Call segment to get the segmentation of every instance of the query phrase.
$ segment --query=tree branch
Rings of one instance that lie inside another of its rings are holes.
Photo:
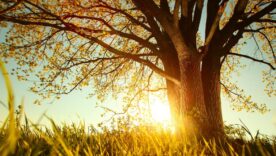
[[[208,51],[209,47],[210,44],[213,37],[215,33],[218,29],[218,24],[219,26],[220,19],[227,5],[228,0],[224,0],[219,7],[219,8],[212,24],[211,25],[210,30],[206,38],[202,51],[202,59],[205,56]]]
[[[132,22],[135,24],[139,25],[148,31],[151,32],[151,28],[146,25],[143,23],[139,21],[129,14],[123,10],[122,10],[115,8],[114,8],[110,6],[105,3],[105,5],[100,5],[90,6],[92,7],[96,7],[94,8],[99,7],[100,9],[100,7],[104,8],[109,9],[118,13],[121,13],[122,14]]]
[[[252,60],[256,62],[262,63],[268,65],[271,69],[275,70],[275,67],[270,63],[263,60],[260,60],[247,55],[235,53],[228,52],[230,53],[227,53],[227,55],[232,55],[241,57],[246,58]]]
[[[175,3],[173,13],[173,20],[175,27],[178,27],[179,17],[179,12],[180,4],[180,0],[175,0]]]
[[[265,22],[272,23],[276,23],[276,20],[270,19],[259,19],[255,21],[258,22]]]
[[[211,39],[212,39],[219,24],[220,19],[226,7],[226,5],[228,1],[229,0],[224,0],[222,4],[220,5],[216,16],[212,24],[209,32],[207,36],[205,41],[205,45],[203,45],[208,47],[211,41]]]
[[[19,0],[16,2],[11,6],[1,11],[0,10],[0,15],[5,13],[11,10],[17,6],[22,2],[25,0]]]
[[[224,44],[222,49],[223,49],[221,54],[224,55],[224,54],[229,52],[232,48],[234,46],[235,46],[242,37],[242,35],[244,32],[243,30],[239,30],[237,34],[236,35],[232,34],[232,35],[226,43]]]
[[[162,9],[167,12],[170,13],[170,10],[169,5],[167,0],[161,0],[160,3],[160,5],[161,9]]]
[[[167,79],[171,81],[177,85],[180,86],[180,81],[166,73],[166,72],[162,70],[149,61],[142,59],[141,58],[129,53],[126,53],[117,49],[114,48],[102,41],[97,38],[90,36],[86,34],[81,31],[80,31],[76,28],[71,28],[70,31],[74,32],[85,38],[86,38],[100,45],[112,53],[119,56],[130,59],[147,66],[148,67],[154,71],[161,76],[162,76]]]
[[[83,37],[95,42],[103,47],[109,51],[119,56],[120,56],[131,59],[135,61],[145,65],[154,71],[158,74],[169,80],[173,82],[177,85],[179,86],[180,84],[179,80],[178,80],[173,77],[169,75],[164,71],[157,67],[152,63],[151,62],[140,58],[132,54],[126,53],[118,50],[114,48],[102,41],[96,38],[86,34],[78,30],[78,28],[73,25],[68,25],[65,27],[57,26],[59,25],[43,22],[33,22],[21,20],[13,18],[0,15],[1,20],[12,22],[24,25],[38,25],[52,27],[57,29],[71,31],[76,33]]]
[[[276,1],[272,1],[271,4],[270,4],[264,8],[260,11],[246,19],[245,19],[240,23],[238,24],[238,28],[244,28],[254,22],[259,20],[261,18],[268,13],[272,11],[276,8]]]
[[[0,21],[4,21],[11,22],[23,25],[38,25],[43,26],[50,27],[62,30],[66,30],[66,28],[61,26],[57,24],[55,24],[44,22],[39,22],[25,21],[21,19],[16,19],[18,18],[8,16],[0,15]]]
[[[196,44],[196,35],[198,31],[201,19],[202,12],[203,6],[203,1],[201,0],[197,0],[196,5],[195,11],[194,14],[194,18],[192,24],[192,33],[191,37],[192,36],[195,43],[193,44]]]
[[[183,17],[187,17],[188,15],[188,8],[189,10],[188,5],[188,1],[186,0],[182,0],[181,5],[181,13]]]
[[[246,32],[253,32],[260,33],[266,40],[272,52],[275,63],[276,62],[276,58],[275,54],[274,49],[271,43],[272,41],[271,42],[267,36],[265,36],[267,35],[260,30],[274,28],[276,27],[274,26],[270,27],[263,27],[253,30],[252,28],[248,30],[249,29],[245,29]]]

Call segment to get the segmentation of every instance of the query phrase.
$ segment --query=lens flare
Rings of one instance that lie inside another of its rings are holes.
[[[154,121],[155,122],[164,126],[165,127],[169,126],[170,124],[171,126],[171,117],[169,105],[166,103],[164,103],[157,99],[153,99],[150,106],[151,106],[151,114],[152,118]]]

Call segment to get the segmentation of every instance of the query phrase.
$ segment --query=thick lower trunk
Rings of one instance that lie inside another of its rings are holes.
[[[208,123],[210,126],[210,130],[208,135],[213,138],[222,137],[225,135],[224,131],[224,127],[221,108],[220,85],[220,59],[213,56],[207,56],[203,59],[202,68],[202,80],[204,92],[205,104],[208,116]]]
[[[166,80],[167,90],[168,100],[170,105],[170,109],[172,117],[173,123],[175,125],[179,124],[178,123],[180,112],[179,113],[180,103],[180,98],[179,87],[177,86],[172,82],[168,80]],[[166,73],[178,79],[180,79],[180,72],[178,60],[176,52],[174,51],[175,53],[172,52],[167,54],[164,59],[163,62]]]
[[[167,85],[167,89],[168,97],[170,104],[171,112],[177,131],[181,130],[183,128],[190,134],[194,135],[199,135],[210,138],[214,138],[216,134],[223,133],[223,122],[221,114],[220,101],[219,75],[220,69],[216,70],[215,74],[208,74],[207,65],[205,61],[206,70],[203,73],[201,67],[201,62],[200,57],[196,56],[193,52],[184,54],[187,55],[183,57],[177,54],[177,49],[180,53],[185,48],[181,47],[181,42],[177,40],[173,41],[180,44],[173,45],[169,44],[168,45],[164,44],[164,51],[162,59],[166,73],[180,80],[181,82],[181,87],[177,86],[173,83],[168,80],[166,81]],[[169,49],[171,49],[170,53],[165,52]],[[167,43],[174,43],[172,42],[164,42]],[[190,48],[185,50],[191,50]],[[191,57],[187,57],[188,54]],[[216,95],[212,95],[213,92]],[[210,90],[207,88],[210,87]]]
[[[203,86],[202,85],[200,65],[200,60],[196,57],[191,57],[191,58],[178,61],[180,62],[180,78],[181,82],[180,95],[180,115],[183,115],[184,119],[183,121],[185,130],[190,134],[198,136],[198,135],[206,137],[206,135],[209,130],[207,122],[207,114],[205,106]]]
[[[185,78],[183,81],[185,87],[180,90],[173,82],[167,81],[167,92],[173,119],[177,129],[185,128],[192,132],[194,128],[195,129],[204,136],[210,138],[219,138],[224,137],[224,129],[221,109],[220,88],[220,66],[215,67],[204,60],[202,67],[202,76],[200,73],[198,67],[184,67],[188,70],[184,70],[182,74]],[[172,74],[175,73],[180,72],[178,66],[175,66],[171,61],[171,64],[166,66],[166,71]],[[184,116],[189,120],[181,120]],[[201,86],[203,87],[203,91],[201,90]],[[202,102],[202,98],[204,98],[204,102]],[[182,94],[183,99],[180,98]]]
[[[167,85],[167,90],[168,98],[170,105],[171,112],[174,124],[176,127],[177,131],[185,130],[189,133],[200,135],[207,137],[214,126],[209,127],[209,123],[206,110],[205,105],[204,93],[202,84],[202,80],[200,68],[200,62],[196,60],[183,60],[181,64],[178,61],[177,55],[173,55],[169,54],[171,55],[167,55],[163,61],[164,67],[166,72],[180,80],[182,85],[180,88],[173,83],[168,80],[166,81]],[[180,70],[180,65],[181,65],[182,70]]]

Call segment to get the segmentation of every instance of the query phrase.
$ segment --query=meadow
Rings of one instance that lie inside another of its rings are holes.
[[[71,156],[84,155],[90,156],[97,155],[157,155],[161,156],[166,155],[235,155],[276,155],[276,138],[261,135],[253,136],[249,139],[245,137],[246,133],[244,127],[236,128],[230,126],[226,126],[226,130],[228,134],[228,138],[221,141],[208,140],[210,141],[203,140],[199,141],[189,138],[182,137],[160,128],[143,126],[129,128],[129,127],[122,125],[116,129],[103,128],[99,131],[92,127],[87,130],[84,125],[77,125],[73,124],[69,125],[56,125],[52,119],[52,128],[40,128],[36,125],[31,123],[26,119],[24,124],[12,126],[8,122],[1,127],[0,134],[0,149],[1,155],[16,155],[20,156],[25,155],[67,155]]]

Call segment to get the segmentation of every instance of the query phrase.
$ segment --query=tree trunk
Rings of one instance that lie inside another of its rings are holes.
[[[184,131],[189,135],[194,135],[207,137],[207,129],[208,127],[206,123],[207,115],[204,103],[204,97],[201,78],[200,66],[199,62],[195,63],[196,62],[186,63],[190,61],[182,61],[182,67],[183,69],[180,78],[180,67],[176,58],[172,56],[167,56],[165,60],[163,61],[166,72],[179,78],[182,82],[182,87],[180,88],[170,81],[168,80],[166,81],[167,85],[167,90],[168,98],[170,105],[171,113],[175,127],[178,133]]]
[[[183,120],[184,127],[188,135],[193,134],[191,135],[202,136],[207,137],[208,133],[205,133],[209,131],[207,120],[208,119],[206,110],[205,106],[203,86],[202,85],[200,65],[201,62],[198,56],[192,56],[187,59],[180,60],[180,78],[181,82],[180,95],[180,115],[184,117]]]
[[[213,138],[220,138],[224,137],[225,133],[224,132],[224,127],[221,108],[221,99],[220,95],[221,91],[220,84],[220,70],[221,68],[220,61],[219,57],[215,57],[210,55],[208,55],[203,59],[202,68],[202,80],[204,92],[205,104],[208,116],[208,123],[210,126],[210,130],[208,135]]]
[[[179,33],[172,33],[170,37],[172,42],[167,42],[174,44],[167,47],[161,47],[165,50],[163,54],[165,54],[162,59],[164,66],[166,72],[172,76],[180,80],[180,86],[177,86],[171,82],[167,80],[168,97],[173,118],[177,131],[185,131],[187,135],[203,136],[208,138],[213,137],[213,134],[217,134],[216,132],[219,128],[223,128],[223,124],[218,126],[216,124],[214,121],[216,119],[220,119],[219,117],[215,118],[208,116],[213,116],[212,113],[214,113],[212,109],[206,109],[205,101],[205,93],[203,87],[203,83],[202,79],[205,79],[205,74],[203,77],[202,74],[201,65],[202,61],[199,53],[198,53],[186,45]],[[168,53],[166,50],[171,49],[172,51]],[[220,100],[220,96],[214,98]],[[220,106],[216,109],[220,110]],[[168,47],[175,47],[172,49]],[[207,96],[213,96],[208,94],[207,94]],[[216,91],[220,91],[218,88]],[[210,81],[213,79],[209,79]]]
[[[180,107],[180,98],[179,87],[177,86],[172,82],[168,80],[166,80],[167,92],[168,100],[170,105],[170,109],[173,123],[175,125],[179,124],[178,123],[180,112],[178,112]],[[164,53],[168,55],[164,56],[163,62],[165,71],[170,75],[178,79],[180,79],[180,72],[178,60],[177,55],[175,51],[173,51],[169,53]]]
[[[204,93],[202,84],[200,64],[201,64],[201,60],[199,54],[194,51],[185,45],[184,41],[182,40],[181,36],[176,36],[180,33],[174,33],[171,37],[174,49],[171,53],[166,53],[162,60],[164,65],[165,71],[169,74],[179,79],[180,81],[180,86],[176,86],[171,82],[167,80],[168,96],[171,110],[175,126],[177,131],[181,132],[184,131],[188,135],[202,136],[206,137],[206,135],[209,130],[207,122],[207,112],[205,107],[204,98]],[[169,50],[166,47],[165,50]]]
[[[204,58],[202,66],[202,80],[203,90],[204,94],[200,94],[201,91],[191,91],[190,94],[195,94],[196,98],[200,98],[204,97],[204,102],[207,113],[207,120],[204,122],[200,122],[196,117],[190,116],[197,114],[191,109],[198,107],[191,104],[187,105],[183,101],[181,105],[180,98],[180,91],[178,87],[173,83],[167,80],[167,90],[168,98],[170,105],[171,112],[174,124],[175,124],[177,129],[189,126],[191,131],[192,122],[188,121],[184,124],[181,117],[185,117],[187,113],[189,118],[196,118],[191,120],[198,122],[196,126],[200,133],[206,137],[211,138],[222,138],[225,136],[222,115],[221,109],[220,88],[220,82],[219,84],[220,76],[220,64],[214,64],[209,57],[209,59]],[[180,71],[178,62],[172,57],[167,57],[166,62],[164,62],[165,71],[170,74],[179,77]],[[192,76],[195,71],[191,69],[186,72],[193,81],[191,85],[200,86],[200,80],[195,79],[196,76]],[[183,95],[187,95],[183,92],[184,90],[182,90]],[[187,107],[186,111],[183,109]],[[189,77],[188,79],[187,83],[188,85]],[[200,90],[199,88],[195,90]],[[190,100],[186,98],[185,100]],[[198,85],[195,83],[199,83]]]

